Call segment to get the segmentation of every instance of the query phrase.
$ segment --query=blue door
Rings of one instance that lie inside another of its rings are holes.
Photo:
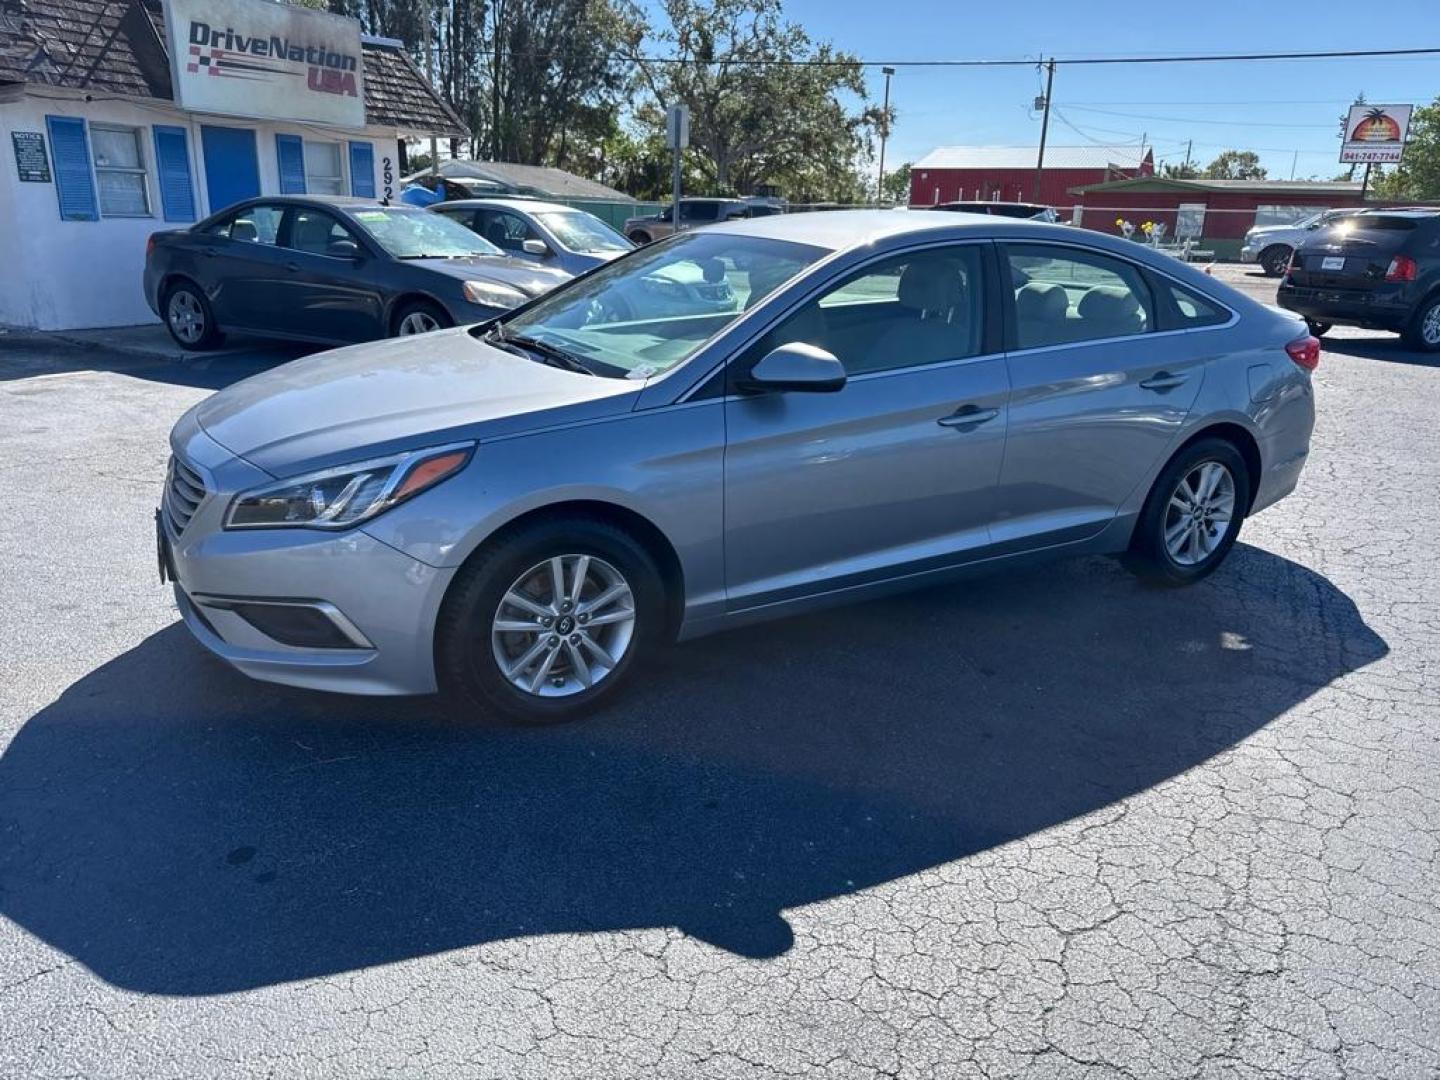
[[[202,144],[209,211],[213,213],[239,201],[257,196],[261,193],[256,139],[254,130],[211,126],[201,126]]]

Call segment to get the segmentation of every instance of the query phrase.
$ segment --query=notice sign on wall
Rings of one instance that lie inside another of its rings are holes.
[[[12,140],[19,181],[26,182],[51,183],[51,176],[44,136],[42,132],[12,131]]]
[[[311,9],[263,0],[168,0],[165,7],[175,99],[185,109],[257,119],[303,120],[358,128],[364,125],[363,70],[359,22]]]
[[[1341,163],[1393,163],[1401,161],[1413,105],[1356,105],[1351,108],[1347,119],[1340,159]]]

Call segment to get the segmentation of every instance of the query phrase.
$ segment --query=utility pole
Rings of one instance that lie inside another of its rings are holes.
[[[1193,138],[1187,141],[1187,149],[1184,168],[1187,174],[1190,168],[1193,146]]]
[[[1362,184],[1362,190],[1361,194],[1362,204],[1367,200],[1371,175],[1372,163],[1366,161]]]
[[[1056,64],[1053,56],[1045,66],[1047,71],[1045,95],[1043,101],[1043,110],[1042,126],[1034,180],[1033,201],[1039,202],[1045,149],[1048,132],[1048,124],[1051,108],[1053,81]]]
[[[427,80],[434,91],[434,51],[432,41],[432,12],[428,6],[425,13],[425,36],[426,70]],[[430,173],[432,177],[438,176],[438,142],[433,132],[429,138],[430,160]]]
[[[673,152],[673,191],[671,224],[674,232],[679,233],[681,226],[680,202],[682,190],[682,167],[683,151],[689,144],[689,111],[686,105],[677,104],[669,107],[666,116],[666,144]]]
[[[895,68],[888,66],[883,66],[882,71],[885,78],[885,84],[877,181],[877,202],[883,202],[884,198],[885,162],[885,154],[889,128],[889,105],[891,78],[895,73]]]
[[[1292,153],[1292,167],[1290,175],[1290,180],[1293,181],[1297,170],[1298,160],[1298,149]]]

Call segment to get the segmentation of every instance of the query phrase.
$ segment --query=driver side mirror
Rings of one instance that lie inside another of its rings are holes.
[[[550,250],[547,244],[543,240],[531,238],[533,239],[525,239],[522,243],[522,250],[527,254],[542,257],[546,256],[550,254]]]
[[[754,365],[749,374],[737,381],[737,389],[744,393],[791,392],[837,392],[845,386],[847,377],[843,365],[833,354],[816,346],[800,342],[793,342],[775,348]]]
[[[327,244],[326,254],[333,257],[350,259],[358,261],[362,256],[361,250],[355,241],[347,239],[337,239]]]

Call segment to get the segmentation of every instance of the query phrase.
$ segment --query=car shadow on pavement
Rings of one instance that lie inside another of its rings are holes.
[[[1388,652],[1349,599],[1322,576],[1258,549],[1239,546],[1223,571],[1188,591],[1144,589],[1108,559],[1090,559],[1008,574],[718,636],[666,652],[621,703],[581,724],[536,730],[480,724],[446,716],[439,699],[385,700],[327,696],[254,684],[204,654],[177,623],[86,676],[25,724],[0,760],[0,913],[118,986],[154,994],[210,994],[298,980],[495,941],[552,933],[673,926],[743,956],[779,956],[793,943],[783,909],[835,897],[969,856],[1089,813],[1175,776],[1235,745],[1317,691]]]
[[[20,381],[29,378],[71,372],[91,372],[110,373],[147,381],[200,389],[220,390],[234,383],[317,351],[313,346],[240,341],[234,348],[216,353],[198,353],[180,360],[107,350],[103,347],[83,348],[64,343],[52,343],[33,337],[15,340],[0,339],[0,382]]]

